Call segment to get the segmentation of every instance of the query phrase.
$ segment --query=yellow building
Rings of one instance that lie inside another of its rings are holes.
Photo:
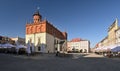
[[[95,47],[99,48],[97,47],[104,47],[112,45],[115,45],[116,43],[116,29],[117,31],[119,27],[118,26],[118,20],[116,19],[108,29],[108,35],[95,46]]]
[[[117,18],[109,28],[108,31],[108,45],[115,45],[116,43],[116,32],[115,32],[118,28],[118,21]]]
[[[108,36],[107,36],[101,41],[101,45],[102,47],[105,46],[103,47],[108,46]]]

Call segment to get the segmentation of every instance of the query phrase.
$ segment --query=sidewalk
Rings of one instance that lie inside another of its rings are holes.
[[[87,55],[83,57],[101,57],[101,58],[105,56],[101,55],[99,55],[94,53],[90,53]]]
[[[31,55],[32,56],[22,55],[13,55],[13,57],[15,57],[25,59],[35,59],[39,60],[40,59],[54,59],[55,58],[55,54],[40,54],[38,55],[33,56]]]

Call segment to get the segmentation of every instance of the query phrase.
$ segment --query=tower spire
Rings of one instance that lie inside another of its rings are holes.
[[[39,7],[37,7],[37,11],[33,14],[33,17],[34,23],[39,23],[41,21],[42,17],[39,12]]]
[[[118,19],[116,18],[115,20],[118,25]]]
[[[37,9],[39,12],[40,7],[38,5]]]

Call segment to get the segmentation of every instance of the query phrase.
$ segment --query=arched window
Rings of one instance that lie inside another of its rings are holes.
[[[87,53],[87,49],[84,49],[84,53]]]
[[[84,52],[82,51],[84,50],[80,49],[80,53]]]
[[[32,26],[31,28],[31,33],[35,32],[34,31],[34,28]]]
[[[38,47],[38,51],[41,51],[41,40],[39,36],[38,38],[38,45],[37,43]]]
[[[38,51],[41,51],[41,47],[39,45],[38,47]]]

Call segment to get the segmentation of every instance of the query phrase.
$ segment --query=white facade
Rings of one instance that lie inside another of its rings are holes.
[[[69,51],[73,51],[73,49],[74,49],[81,52],[89,52],[90,46],[90,45],[89,41],[81,41],[77,42],[67,42],[68,50]]]
[[[32,34],[26,35],[26,43],[28,43],[28,41],[29,41],[34,44],[35,48],[35,52],[39,52],[48,53],[48,52],[53,53],[57,51],[60,51],[60,47],[61,45],[57,43],[57,41],[61,41],[61,40],[47,33],[35,33],[37,34]],[[39,49],[40,46],[40,51]]]
[[[44,43],[42,44],[46,44],[46,40],[45,39],[46,33],[40,33],[38,34],[30,34],[26,35],[26,42],[27,44],[29,40],[31,44],[32,43],[33,43],[35,47],[35,51],[37,52],[41,52],[39,51],[37,45],[38,47],[39,43]],[[38,44],[38,40],[39,42]]]

